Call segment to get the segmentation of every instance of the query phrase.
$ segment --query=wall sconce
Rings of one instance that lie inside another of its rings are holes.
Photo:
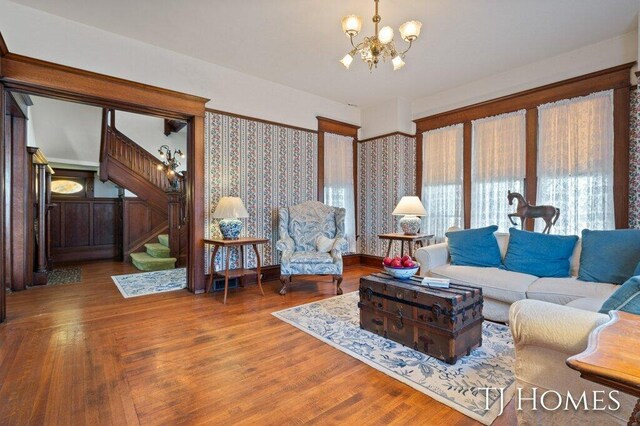
[[[177,158],[185,158],[185,156],[180,149],[172,150],[166,145],[162,145],[158,151],[160,156],[163,160],[162,163],[157,166],[158,170],[164,170],[169,181],[172,191],[180,191],[180,186],[179,182],[182,176],[176,169],[181,165]]]

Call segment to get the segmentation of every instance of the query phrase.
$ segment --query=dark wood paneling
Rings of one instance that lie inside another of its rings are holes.
[[[324,157],[325,157],[324,153],[325,149],[324,144],[324,138],[325,132],[318,132],[318,140],[317,163],[317,174],[318,178],[317,187],[317,200],[324,203]]]
[[[472,158],[472,126],[470,121],[463,124],[463,193],[464,198],[463,202],[464,208],[464,228],[468,230],[471,226],[471,190]]]
[[[49,213],[50,221],[51,255],[53,263],[119,258],[121,250],[120,246],[121,224],[120,218],[121,204],[120,199],[98,198],[84,199],[52,198],[54,206]]]
[[[136,198],[124,198],[122,205],[122,211],[123,231],[122,236],[124,255],[125,260],[128,260],[129,254],[133,252],[144,251],[144,244],[150,242],[156,242],[157,235],[161,233],[167,233],[168,225],[167,213],[156,210],[153,206],[143,200]]]
[[[119,230],[119,219],[120,209],[118,203],[106,202],[94,202],[93,207],[93,245],[114,245],[118,243],[117,233],[113,231]]]
[[[63,234],[63,242],[65,247],[83,247],[92,245],[91,236],[91,232],[93,221],[93,216],[91,210],[92,206],[90,202],[85,202],[70,201],[61,204],[62,216],[64,221]]]
[[[187,273],[188,277],[188,287],[190,291],[198,293],[204,292],[205,285],[204,268],[204,234],[205,230],[204,217],[204,183],[205,179],[204,124],[204,118],[195,115],[189,122],[187,144],[187,165],[188,175],[186,192],[188,218],[189,240],[189,253]]]

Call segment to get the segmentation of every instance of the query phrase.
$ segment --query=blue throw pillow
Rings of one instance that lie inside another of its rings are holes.
[[[640,262],[639,262],[633,274],[633,276],[637,276],[640,275]]]
[[[632,229],[624,229],[605,231],[593,231],[586,229],[582,231],[582,251],[580,260],[579,279],[584,281],[601,282],[619,284],[623,283],[632,276],[640,260],[640,230]]]
[[[574,250],[578,237],[572,236],[551,235],[509,228],[510,237],[507,252],[503,263],[505,268],[510,271],[519,272],[534,275],[538,277],[570,277],[570,264],[569,260]]]
[[[498,226],[494,225],[483,228],[448,232],[445,234],[448,239],[449,252],[450,252],[452,265],[489,267],[497,267],[501,266],[501,253],[494,232],[497,232]]]
[[[612,310],[618,310],[638,315],[640,315],[640,276],[634,276],[628,280],[613,293],[604,303],[599,312],[607,314]]]

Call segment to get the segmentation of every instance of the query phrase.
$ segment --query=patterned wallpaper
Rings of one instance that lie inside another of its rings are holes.
[[[629,224],[630,228],[636,228],[640,229],[640,91],[636,89],[631,94],[630,141],[630,196],[629,201],[630,205],[629,218]]]
[[[382,256],[386,254],[387,243],[378,238],[379,233],[399,232],[399,217],[392,216],[391,213],[402,196],[415,194],[416,163],[415,138],[401,135],[390,136],[358,144],[358,211],[359,247],[362,254]]]
[[[205,238],[219,235],[218,221],[211,217],[221,196],[240,196],[251,217],[243,220],[242,235],[268,238],[270,242],[261,246],[262,266],[279,264],[279,255],[275,248],[277,237],[277,208],[317,199],[317,133],[216,113],[207,112],[205,119],[205,176],[205,205],[210,207],[205,211]],[[252,249],[245,250],[245,267],[255,267],[255,256]],[[231,267],[238,267],[238,251],[232,250]],[[219,252],[216,257],[216,270],[222,269],[223,254]],[[207,247],[205,265],[207,272],[212,248]]]

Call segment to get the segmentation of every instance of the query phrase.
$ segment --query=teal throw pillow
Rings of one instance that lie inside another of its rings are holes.
[[[551,235],[509,228],[510,237],[507,252],[503,262],[504,268],[510,271],[525,273],[539,277],[570,277],[570,263],[569,259],[573,253],[578,237],[572,236]]]
[[[640,230],[632,229],[625,229],[601,231],[594,231],[586,229],[582,231],[582,251],[580,260],[579,279],[585,281],[621,284],[633,275],[640,260]]]
[[[613,293],[604,303],[599,312],[607,314],[612,310],[618,310],[638,315],[640,315],[640,275],[632,277],[628,280]]]
[[[640,262],[639,262],[633,274],[635,276],[640,275]]]
[[[448,243],[451,260],[452,265],[466,266],[497,267],[501,267],[501,253],[494,232],[497,232],[498,226],[494,225],[488,227],[473,229],[448,232],[445,234],[448,239]]]

